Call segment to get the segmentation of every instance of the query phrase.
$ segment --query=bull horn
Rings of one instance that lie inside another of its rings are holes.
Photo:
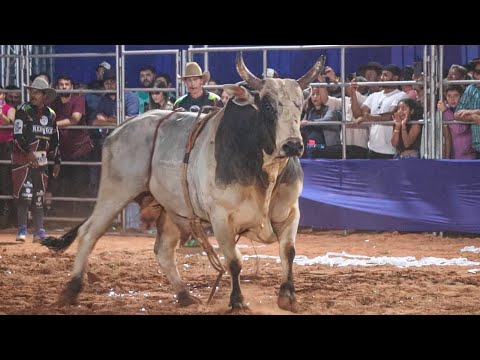
[[[326,56],[322,55],[321,55],[319,59],[314,65],[304,76],[297,80],[302,90],[305,90],[309,85],[318,75],[324,68],[326,60]]]
[[[236,58],[236,67],[237,71],[243,80],[245,80],[250,87],[255,90],[260,90],[263,86],[263,81],[251,73],[247,68],[243,60],[242,52],[238,52]]]

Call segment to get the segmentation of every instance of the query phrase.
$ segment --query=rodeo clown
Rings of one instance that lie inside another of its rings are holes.
[[[55,112],[45,104],[51,104],[56,97],[56,93],[43,78],[37,77],[30,86],[25,87],[30,90],[30,101],[23,104],[16,113],[16,119],[14,123],[14,143],[12,155],[12,169],[13,195],[17,202],[17,211],[18,229],[16,240],[24,243],[27,233],[27,208],[33,204],[32,213],[35,231],[32,242],[39,242],[47,236],[43,227],[43,202],[48,183],[47,160],[47,155],[51,154],[54,160],[53,176],[57,177],[60,171],[60,165],[61,159],[59,149],[59,138]]]

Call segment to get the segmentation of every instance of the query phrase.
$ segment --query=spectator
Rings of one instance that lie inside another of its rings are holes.
[[[116,102],[116,93],[114,92],[116,89],[116,75],[114,71],[110,70],[105,72],[103,81],[105,90],[113,91],[111,93],[105,94],[100,101],[97,111],[96,118],[92,125],[117,125]],[[129,92],[125,92],[125,113],[127,118],[135,116],[139,114],[139,102],[134,93]]]
[[[316,87],[311,89],[311,97],[306,101],[306,106],[301,123],[302,136],[306,145],[312,142],[316,143],[314,147],[309,147],[305,146],[306,149],[305,156],[312,158],[339,158],[338,148],[333,147],[340,144],[340,126],[336,125],[312,126],[308,126],[308,122],[339,121],[340,117],[338,112],[321,103],[320,88]]]
[[[13,129],[2,129],[2,126],[14,125],[16,108],[5,102],[6,93],[0,90],[0,156],[0,160],[11,160],[11,152],[13,141]],[[0,164],[0,195],[12,195],[11,170],[11,164]],[[11,223],[11,215],[13,207],[11,200],[5,199],[0,199],[0,229],[8,227]],[[4,88],[0,86],[0,89]]]
[[[202,72],[200,66],[195,62],[189,62],[186,66],[184,75],[180,78],[185,82],[189,93],[177,99],[174,105],[174,109],[181,108],[185,109],[186,111],[197,112],[204,106],[212,106],[223,107],[223,104],[219,96],[203,89],[203,85],[207,83],[210,78],[210,74],[208,71]]]
[[[476,123],[471,125],[472,137],[472,144],[476,154],[476,159],[480,159],[480,83],[475,84],[470,84],[466,89],[458,105],[454,114],[454,119],[458,121],[466,121]],[[472,61],[474,80],[480,80],[480,60]]]
[[[22,105],[17,112],[14,124],[14,144],[12,158],[13,197],[18,200],[17,209],[18,230],[16,240],[24,243],[27,233],[27,207],[33,203],[32,212],[35,230],[33,242],[40,241],[47,236],[43,227],[43,202],[48,180],[47,165],[47,156],[50,152],[53,157],[55,164],[53,171],[53,177],[57,177],[60,171],[60,156],[55,112],[44,104],[54,102],[56,94],[55,90],[49,87],[47,81],[38,76],[28,88],[30,92],[30,101]]]
[[[16,109],[18,109],[22,101],[21,95],[21,91],[19,87],[14,85],[9,85],[4,89],[9,90],[19,90],[6,93],[6,101],[8,104]]]
[[[326,66],[324,72],[320,74],[318,78],[319,82],[324,82],[329,84],[332,83],[336,84],[341,83],[341,79],[336,73],[334,69],[329,66]],[[342,96],[341,86],[329,86],[327,89],[328,95],[333,97],[337,97],[338,98]]]
[[[86,126],[85,109],[85,99],[82,95],[69,93],[61,93],[55,100],[52,105],[57,117],[57,125],[59,129],[60,141],[60,149],[63,160],[72,161],[91,161],[91,156],[93,148],[93,143],[87,130],[71,129],[65,129],[65,127],[79,125]],[[87,166],[77,165],[70,165],[62,167],[62,172],[58,178],[56,186],[53,192],[54,196],[88,197],[89,170]],[[73,90],[74,86],[73,79],[67,75],[62,75],[57,78],[56,88],[59,90]]]
[[[346,154],[348,159],[363,159],[367,158],[368,150],[368,129],[365,127],[360,127],[353,124],[354,120],[351,107],[351,96],[356,96],[358,104],[362,105],[367,96],[361,94],[357,89],[361,87],[357,83],[366,81],[366,79],[358,75],[354,80],[351,85],[346,88],[345,107],[346,111],[345,118],[346,121],[351,123],[352,126],[348,126],[346,129]],[[319,92],[322,103],[335,110],[342,111],[342,99],[330,95],[329,97],[325,87],[319,87]],[[340,147],[338,151],[341,155],[343,151]]]
[[[213,89],[209,91],[216,94],[220,97],[223,90],[222,88],[216,88],[218,89]],[[208,81],[208,85],[218,85],[217,81],[213,79],[211,79]]]
[[[468,72],[466,68],[462,66],[457,64],[453,64],[450,68],[447,75],[447,80],[465,80],[469,78]]]
[[[409,159],[420,158],[420,149],[421,141],[422,125],[418,124],[409,124],[409,121],[421,120],[423,116],[423,110],[417,102],[410,98],[406,98],[399,101],[397,111],[393,114],[394,128],[392,135],[391,142],[396,151],[394,158],[401,159]]]
[[[470,79],[474,79],[474,75],[475,63],[476,61],[480,60],[480,58],[477,57],[470,60],[469,63],[464,65],[468,73]]]
[[[391,141],[393,133],[393,129],[391,125],[387,125],[375,124],[378,122],[392,121],[392,116],[397,110],[399,101],[409,96],[402,91],[398,90],[397,86],[382,86],[383,90],[369,95],[362,105],[359,104],[356,97],[351,97],[352,109],[352,113],[356,119],[355,123],[360,124],[366,121],[375,123],[370,125],[368,146],[369,150],[368,158],[372,159],[392,159],[396,153],[396,149],[392,145]],[[379,81],[397,81],[401,75],[401,70],[398,66],[392,65],[388,65],[383,70]]]
[[[164,73],[157,74],[155,81],[163,81],[166,85],[167,88],[174,88],[173,84],[172,83],[171,78],[168,74]],[[168,92],[168,95],[169,101],[173,103],[174,104],[176,100],[176,94],[173,92]]]
[[[414,73],[414,69],[413,66],[405,66],[402,71],[402,74],[400,79],[403,81],[411,81],[413,77]],[[414,87],[414,85],[402,85],[401,88],[409,97],[416,101],[417,101],[418,96],[417,92]]]
[[[446,125],[443,125],[445,141],[444,148],[444,158],[460,159],[464,159],[468,160],[475,159],[475,152],[472,147],[472,139],[471,126],[468,124],[450,124]],[[463,86],[450,84],[444,90],[445,100],[440,100],[437,105],[437,109],[442,113],[442,121],[454,121],[454,112],[464,92]]]
[[[367,79],[367,82],[375,82],[379,81],[381,75],[383,70],[383,66],[380,63],[376,62],[370,62],[365,66],[361,67],[359,70],[359,74]],[[373,93],[380,91],[380,87],[377,85],[370,85],[366,94],[367,96],[372,94]]]
[[[156,75],[156,71],[154,67],[150,65],[145,65],[140,68],[139,74],[139,78],[141,85],[145,88],[152,88],[154,84]],[[139,99],[139,114],[144,113],[148,109],[149,99],[149,92],[138,92],[137,95]]]
[[[111,66],[108,62],[104,61],[97,66],[95,74],[95,80],[94,80],[88,84],[88,88],[97,90],[103,88],[103,80],[105,71],[111,70]]]
[[[149,92],[149,101],[148,110],[158,109],[165,110],[173,110],[173,103],[169,100],[166,92],[159,91],[157,92]],[[167,88],[166,84],[162,81],[155,81],[154,88],[160,89]]]
[[[95,119],[91,125],[101,126],[117,125],[117,115],[116,92],[104,94],[100,101],[96,113]],[[125,92],[125,110],[126,120],[131,117],[138,115],[139,111],[139,101],[137,96],[131,92]],[[93,161],[101,161],[101,154],[104,141],[111,131],[110,129],[99,129],[94,132],[98,135],[94,136],[95,148],[93,156]],[[92,166],[90,169],[90,193],[91,197],[96,197],[100,176],[100,166]],[[105,71],[103,83],[105,90],[114,91],[116,90],[116,74],[113,70]]]

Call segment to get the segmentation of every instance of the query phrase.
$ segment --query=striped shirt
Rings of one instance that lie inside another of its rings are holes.
[[[456,112],[460,110],[471,110],[480,109],[480,88],[478,88],[476,84],[470,84],[466,89],[457,107],[456,108]],[[472,138],[472,147],[478,152],[480,152],[480,124],[471,124]]]

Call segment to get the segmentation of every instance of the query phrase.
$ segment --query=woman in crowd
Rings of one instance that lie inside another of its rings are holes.
[[[399,159],[407,159],[420,158],[420,149],[421,141],[422,125],[418,124],[410,124],[407,122],[411,121],[420,120],[423,116],[423,110],[416,101],[410,98],[401,100],[398,104],[398,110],[393,115],[394,125],[394,129],[391,141],[392,145],[397,149],[394,158]]]
[[[157,92],[149,92],[149,106],[148,110],[158,109],[165,110],[173,110],[173,103],[168,99],[168,95],[164,92],[159,91]],[[166,84],[162,81],[157,80],[154,84],[153,88],[167,88]]]

